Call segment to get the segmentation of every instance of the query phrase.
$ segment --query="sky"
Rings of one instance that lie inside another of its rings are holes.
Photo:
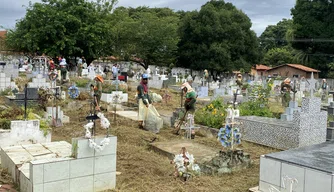
[[[242,10],[251,20],[253,24],[252,29],[256,32],[259,37],[268,25],[274,25],[278,22],[284,18],[291,18],[290,10],[295,4],[296,0],[225,0],[226,2],[230,2],[234,4],[237,8]],[[205,4],[209,0],[119,0],[116,6],[135,7],[141,6],[156,7],[168,7],[174,10],[183,10],[188,11],[195,10],[199,10],[201,6]],[[41,0],[0,0],[0,27],[2,26],[6,29],[15,27],[16,20],[20,19],[24,17],[26,8],[29,4],[29,1],[33,2],[41,2]]]

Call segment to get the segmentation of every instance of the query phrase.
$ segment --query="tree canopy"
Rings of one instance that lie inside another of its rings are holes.
[[[239,70],[240,68],[249,69],[252,64],[258,59],[258,42],[254,31],[250,30],[252,24],[249,18],[240,10],[230,3],[226,3],[222,0],[214,1],[212,0],[201,7],[199,12],[195,11],[187,13],[183,18],[180,25],[180,37],[177,66],[186,66],[195,69],[207,69],[213,71],[226,71]]]
[[[101,0],[94,2],[90,2],[83,0],[43,0],[42,3],[38,3],[30,4],[28,8],[25,17],[21,20],[17,22],[15,30],[9,30],[7,37],[7,41],[8,45],[16,50],[31,53],[44,53],[54,57],[59,55],[66,56],[85,56],[87,60],[91,60],[100,56],[106,55],[108,50],[104,48],[111,43],[110,38],[110,25],[106,22],[115,1]]]

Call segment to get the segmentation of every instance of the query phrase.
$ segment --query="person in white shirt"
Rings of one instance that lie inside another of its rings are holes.
[[[118,69],[116,64],[114,64],[112,68],[113,78],[114,79],[116,79],[118,75]]]

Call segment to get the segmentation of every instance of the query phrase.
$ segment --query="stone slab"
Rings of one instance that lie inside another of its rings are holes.
[[[279,161],[288,163],[317,170],[323,172],[331,174],[334,174],[334,141],[329,141],[327,142],[315,145],[293,149],[276,153],[265,155],[267,158],[271,158]]]
[[[185,147],[189,153],[194,155],[194,157],[198,163],[202,163],[206,161],[210,160],[218,153],[219,149],[211,148],[201,144],[190,141],[178,141],[160,142],[152,143],[151,146],[153,150],[166,156],[170,159],[173,159],[175,155],[180,153],[182,147]]]
[[[132,120],[137,121],[138,119],[138,112],[136,111],[116,111],[116,114],[123,117],[128,118]]]

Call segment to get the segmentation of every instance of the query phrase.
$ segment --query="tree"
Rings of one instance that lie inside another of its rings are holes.
[[[148,8],[146,7],[130,8],[119,7],[114,11],[112,23],[113,27],[114,41],[113,54],[124,60],[130,60],[138,63],[147,69],[149,65],[167,66],[171,63],[175,61],[177,48],[177,44],[179,40],[177,32],[179,20],[179,16],[170,9],[168,8]]]
[[[292,22],[294,22],[290,19],[282,19],[284,20],[280,21],[275,25],[269,25],[261,35],[259,38],[261,47],[264,52],[266,52],[271,49],[276,48],[280,48],[288,45],[287,36],[288,30],[292,28]]]
[[[303,57],[309,59],[309,66],[318,69],[322,72],[321,75],[325,75],[329,70],[327,63],[331,62],[334,51],[334,45],[333,41],[334,37],[334,2],[326,0],[315,0],[313,1],[297,0],[295,7],[291,9],[291,13],[293,17],[293,32],[292,47],[303,52]]]
[[[30,4],[24,18],[16,23],[16,29],[8,31],[7,43],[10,47],[18,51],[33,53],[44,53],[53,57],[60,55],[65,56],[85,56],[88,63],[97,58],[108,54],[108,48],[111,43],[109,26],[107,20],[116,1],[114,0],[99,0],[95,2],[89,2],[85,0],[43,0],[42,3],[38,3]]]
[[[264,56],[264,60],[263,58],[265,64],[273,67],[276,66],[283,64],[292,63],[294,58],[294,57],[291,52],[291,51],[285,48],[272,48],[274,49],[270,49]]]
[[[182,18],[179,31],[181,39],[179,43],[178,58],[177,66],[188,67],[199,70],[206,69],[213,71],[226,71],[239,70],[241,67],[247,71],[250,70],[252,64],[256,62],[258,58],[258,42],[254,31],[250,30],[252,24],[249,18],[245,14],[230,3],[226,3],[222,0],[212,0],[201,7],[199,12],[195,11],[186,13]]]

